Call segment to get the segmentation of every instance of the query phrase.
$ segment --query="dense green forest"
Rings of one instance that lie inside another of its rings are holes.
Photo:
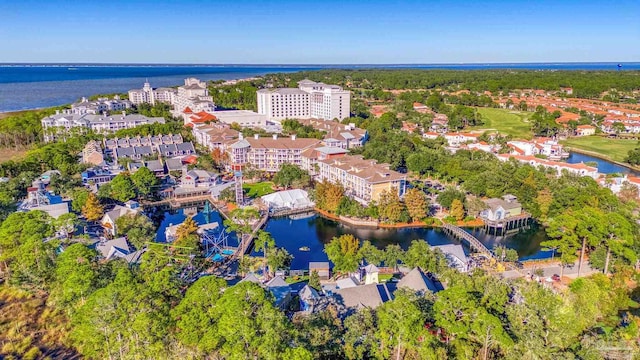
[[[271,74],[264,77],[275,86],[285,85],[296,86],[296,82],[306,78],[331,84],[336,84],[355,89],[435,89],[460,90],[465,89],[481,93],[485,91],[497,92],[518,89],[531,89],[558,90],[562,87],[573,87],[573,96],[587,98],[600,98],[602,93],[611,89],[616,89],[620,91],[630,91],[640,89],[640,72],[636,71],[544,71],[522,70],[472,70],[468,71],[454,70],[430,70],[408,69],[386,70],[375,69],[347,70],[328,69],[316,71],[306,71],[289,74]]]

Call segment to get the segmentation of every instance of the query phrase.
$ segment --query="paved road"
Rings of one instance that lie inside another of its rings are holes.
[[[542,269],[545,278],[553,276],[555,274],[561,274],[561,269],[559,265],[555,264],[548,264],[550,265],[545,265],[516,270],[509,270],[502,273],[503,278],[511,278],[522,277],[532,273],[537,269]],[[578,272],[578,261],[576,261],[575,265],[571,267],[565,267],[563,273],[562,271],[563,276],[571,278],[577,278]],[[591,268],[586,260],[584,260],[581,275],[586,276],[600,272],[600,270]]]

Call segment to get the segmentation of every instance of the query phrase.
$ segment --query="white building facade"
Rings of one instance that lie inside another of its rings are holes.
[[[314,82],[309,80],[303,80],[298,83],[299,88],[260,89],[257,93],[258,113],[267,115],[270,120],[280,120],[290,118],[315,118],[329,120],[337,119],[341,120],[350,116],[350,91],[345,90],[340,86]]]
[[[74,114],[69,111],[60,112],[56,110],[56,114],[46,117],[41,120],[45,142],[53,141],[63,136],[73,128],[81,128],[93,130],[97,133],[110,133],[118,130],[130,128],[148,124],[159,123],[165,123],[165,119],[161,117],[148,117],[137,114],[132,114],[128,115],[125,113],[108,115],[78,114]]]
[[[133,89],[128,92],[129,96],[129,100],[132,104],[137,105],[141,104],[146,103],[153,105],[160,103],[173,104],[175,100],[176,90],[171,88],[152,88],[148,80],[144,85],[142,89]]]
[[[184,80],[184,85],[179,87],[178,88],[174,103],[173,103],[175,111],[178,114],[175,116],[180,116],[184,110],[188,107],[194,112],[201,112],[199,111],[212,112],[215,110],[215,104],[213,103],[213,99],[209,94],[206,83],[195,78],[188,78]]]

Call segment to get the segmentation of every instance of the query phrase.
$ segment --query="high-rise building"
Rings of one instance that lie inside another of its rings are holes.
[[[176,90],[171,88],[152,88],[149,82],[146,80],[142,89],[137,89],[129,90],[129,100],[132,104],[136,105],[144,103],[152,104],[161,103],[174,104],[174,98],[176,94]]]
[[[184,85],[179,87],[178,88],[173,105],[176,116],[181,116],[182,112],[187,108],[190,108],[194,112],[198,112],[202,111],[211,112],[215,110],[215,105],[211,96],[209,95],[206,83],[195,78],[188,78],[184,80]]]
[[[298,83],[298,88],[261,89],[257,93],[258,113],[266,115],[272,120],[278,120],[290,118],[304,119],[307,118],[315,118],[329,120],[337,119],[341,120],[350,116],[350,92],[337,85],[331,85],[315,82],[308,80],[303,80]]]

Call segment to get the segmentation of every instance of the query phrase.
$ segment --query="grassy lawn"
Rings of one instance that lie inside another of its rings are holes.
[[[492,108],[477,108],[478,112],[483,116],[484,125],[470,128],[473,130],[479,130],[484,129],[489,130],[493,129],[503,133],[512,135],[515,138],[532,139],[532,133],[528,121],[528,117],[530,113],[526,112],[516,111],[504,109]]]
[[[568,147],[579,149],[603,155],[615,161],[623,162],[629,150],[635,149],[639,141],[634,140],[614,139],[597,136],[588,136],[586,137],[579,137],[561,141],[561,143]]]
[[[247,193],[248,196],[254,198],[263,196],[275,192],[272,188],[274,186],[273,182],[260,182],[253,184],[243,184],[243,188]]]

